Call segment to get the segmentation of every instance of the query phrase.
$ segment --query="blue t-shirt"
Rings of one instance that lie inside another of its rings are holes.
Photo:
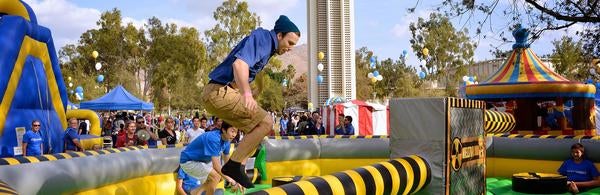
[[[38,156],[42,154],[41,150],[41,146],[43,143],[43,141],[39,132],[35,132],[30,130],[26,132],[23,136],[23,137],[22,143],[27,143],[27,149],[26,147],[27,152],[27,156]]]
[[[253,81],[258,72],[262,70],[276,50],[278,43],[276,32],[259,28],[251,32],[251,34],[243,39],[228,55],[221,64],[216,67],[209,75],[209,78],[219,83],[231,83],[234,79],[233,68],[233,64],[236,59],[241,59],[249,65],[249,82]]]
[[[569,159],[564,162],[558,170],[559,174],[566,176],[569,181],[577,181],[575,182],[588,181],[592,180],[596,177],[600,176],[600,174],[592,162],[592,161],[584,159],[581,163],[574,163],[573,159]]]
[[[65,146],[64,150],[78,150],[77,146],[74,144],[73,139],[77,139],[78,140],[80,139],[77,129],[71,128],[69,126],[65,132],[63,140],[64,140]]]
[[[354,129],[351,123],[350,123],[346,125],[345,126],[345,133],[344,130],[341,128],[339,128],[335,129],[335,134],[338,135],[354,135]]]
[[[190,193],[192,189],[196,188],[200,186],[200,182],[196,179],[195,178],[190,176],[183,171],[184,170],[180,168],[178,172],[178,179],[182,179],[182,186],[184,190],[186,193]]]
[[[181,152],[180,163],[184,163],[188,161],[193,161],[210,162],[212,157],[219,157],[221,154],[221,152],[228,155],[230,148],[230,142],[225,140],[221,139],[221,131],[218,129],[216,129],[202,134],[195,139]]]

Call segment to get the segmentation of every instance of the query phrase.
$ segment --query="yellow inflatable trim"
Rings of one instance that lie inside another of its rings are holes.
[[[74,193],[76,194],[83,195],[95,195],[118,194],[176,194],[176,185],[177,173],[168,173],[166,174],[152,175],[126,180],[122,182],[112,184],[97,188],[79,192]],[[220,182],[217,187],[223,189],[224,187],[224,182]]]
[[[91,121],[90,122],[90,130],[89,134],[99,136],[101,135],[101,130],[99,117],[98,117],[97,113],[91,110],[83,109],[79,109],[77,110],[67,110],[66,115],[67,119],[72,118],[82,119]]]
[[[288,161],[270,162],[266,162],[266,166],[267,178],[263,183],[271,184],[273,177],[290,176],[317,176],[326,175],[347,170],[350,170],[359,167],[374,164],[382,161],[386,161],[390,159],[313,159],[311,160],[300,160]],[[293,166],[293,169],[289,168]]]
[[[0,13],[4,13],[8,15],[13,15],[20,16],[24,18],[29,21],[30,21],[29,13],[28,12],[24,5],[18,0],[0,0]]]

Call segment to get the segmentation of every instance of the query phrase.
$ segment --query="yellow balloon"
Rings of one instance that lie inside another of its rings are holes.
[[[97,58],[99,54],[97,51],[93,51],[92,53],[92,57],[95,58]]]
[[[373,83],[377,82],[377,78],[376,77],[372,77],[371,80],[372,84]]]
[[[73,78],[69,76],[68,79],[68,81],[71,81],[72,79]]]
[[[429,51],[428,48],[423,48],[422,53],[424,54],[422,55],[428,56],[429,55]]]
[[[319,52],[318,55],[319,60],[323,60],[324,57],[324,53],[323,52]]]

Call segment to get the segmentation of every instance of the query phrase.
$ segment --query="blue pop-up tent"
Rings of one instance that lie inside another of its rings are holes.
[[[80,103],[80,109],[99,110],[153,110],[155,106],[151,103],[145,102],[141,100],[134,96],[126,90],[120,84],[103,96],[94,100],[83,102]]]

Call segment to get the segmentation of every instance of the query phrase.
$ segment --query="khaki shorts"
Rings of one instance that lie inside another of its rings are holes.
[[[239,90],[229,86],[225,86],[218,84],[210,83],[205,86],[202,96],[202,100],[206,109],[209,113],[213,114],[222,119],[226,122],[246,133],[250,132],[255,127],[267,116],[267,112],[257,105],[257,109],[250,110],[244,106],[242,94],[240,94]]]

